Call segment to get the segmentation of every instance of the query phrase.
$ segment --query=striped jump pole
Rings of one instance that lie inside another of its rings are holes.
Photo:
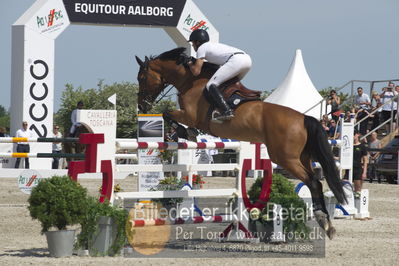
[[[75,154],[55,153],[0,153],[0,158],[70,158],[81,159],[85,159],[85,154]]]
[[[146,220],[142,219],[130,220],[129,223],[130,221],[132,227],[157,226],[168,225],[189,224],[212,223],[216,223],[231,222],[235,220],[234,218],[233,220],[234,215],[217,215],[215,216],[201,216],[182,218],[177,218],[172,220],[162,219],[150,219]]]
[[[141,149],[158,149],[168,150],[191,149],[233,149],[235,150],[240,149],[240,142],[117,142],[116,144],[118,148],[123,149],[130,149],[134,150]]]
[[[13,137],[0,137],[0,143],[9,143],[28,142],[72,142],[74,143],[79,142],[79,138],[42,138],[44,137],[33,138]]]

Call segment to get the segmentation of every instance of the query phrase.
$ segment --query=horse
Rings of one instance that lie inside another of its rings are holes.
[[[163,90],[169,85],[173,85],[178,90],[178,99],[180,110],[167,111],[163,114],[164,120],[177,124],[183,124],[189,127],[198,129],[215,136],[243,141],[265,143],[271,160],[288,171],[307,185],[311,192],[315,218],[330,239],[334,237],[336,231],[332,224],[326,208],[321,181],[316,178],[312,166],[312,160],[318,161],[322,166],[328,185],[339,202],[343,203],[347,201],[329,143],[325,132],[317,119],[303,114],[287,107],[261,101],[250,101],[240,104],[234,111],[234,116],[231,120],[218,123],[211,121],[209,114],[210,103],[204,95],[205,85],[216,71],[214,67],[205,65],[199,76],[193,76],[187,65],[188,57],[185,53],[185,48],[176,48],[156,56],[146,57],[144,61],[136,56],[136,60],[140,67],[137,77],[139,87],[138,98],[138,106],[140,111],[145,113],[150,109]]]
[[[63,146],[63,149],[65,153],[72,154],[83,154],[85,151],[86,146],[85,144],[81,144],[78,142],[65,142]],[[83,125],[79,125],[81,126],[77,126],[75,130],[74,137],[79,138],[80,134],[85,133],[92,133]],[[72,160],[71,158],[67,158],[66,160],[68,165],[70,164],[68,163]],[[69,131],[67,131],[66,133],[65,131],[65,136],[68,136],[69,135]]]

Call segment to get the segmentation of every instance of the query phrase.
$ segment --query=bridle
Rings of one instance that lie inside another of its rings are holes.
[[[156,93],[153,95],[157,95],[154,99],[154,97],[151,93],[150,95],[148,88],[143,86],[141,90],[139,90],[138,95],[138,96],[143,98],[142,102],[146,104],[149,108],[150,109],[160,101],[167,96],[168,93],[172,90],[173,86],[166,82],[166,81],[162,75],[160,77],[161,83],[160,81],[160,85],[156,90],[155,88]],[[145,77],[140,80],[139,79],[139,84],[147,84],[148,68],[148,62],[150,61],[146,61],[146,63],[145,67],[141,67],[140,72],[142,71],[146,74],[143,76]],[[162,93],[169,85],[170,87],[166,92]],[[161,93],[160,97],[157,96]]]

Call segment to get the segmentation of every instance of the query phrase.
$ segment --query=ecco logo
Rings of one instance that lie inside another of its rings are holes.
[[[30,86],[29,94],[32,99],[37,102],[42,101],[46,99],[48,95],[48,87],[45,81],[46,77],[47,77],[49,72],[49,68],[46,62],[42,60],[35,60],[30,67],[30,75],[34,80]],[[36,106],[36,103],[32,103],[29,108],[29,115],[32,120],[36,122],[40,122],[46,119],[48,115],[48,109],[46,104],[42,103],[41,106]],[[43,124],[41,124],[42,131],[37,127],[37,123],[32,123],[30,129],[36,132],[39,137],[47,137],[47,127]],[[42,108],[43,110],[35,113],[39,113],[44,114],[40,116],[36,116],[33,111],[38,109],[36,108]],[[44,68],[44,72],[39,74],[37,73],[37,69],[40,64],[42,66],[39,68]],[[42,90],[35,90],[35,87],[41,85],[38,85],[39,81],[41,81]],[[42,91],[44,92],[40,95],[37,94],[38,91]]]

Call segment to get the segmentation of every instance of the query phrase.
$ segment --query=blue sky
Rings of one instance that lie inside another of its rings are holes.
[[[316,88],[321,89],[329,86],[338,87],[350,80],[382,80],[399,78],[399,0],[353,0],[349,1],[339,0],[331,1],[309,0],[265,0],[261,1],[215,0],[193,0],[220,33],[220,41],[237,47],[244,50],[252,56],[253,68],[243,81],[247,87],[259,90],[270,90],[278,86],[285,77],[296,50],[301,49],[307,70]],[[59,106],[61,93],[66,83],[72,83],[75,87],[94,88],[101,78],[107,84],[126,81],[137,83],[136,77],[138,69],[134,56],[155,55],[175,47],[174,43],[162,29],[149,28],[90,26],[71,25],[56,39],[55,92],[55,111]],[[35,0],[0,0],[0,89],[1,93],[0,104],[8,108],[10,104],[11,56],[11,25],[33,4]]]

